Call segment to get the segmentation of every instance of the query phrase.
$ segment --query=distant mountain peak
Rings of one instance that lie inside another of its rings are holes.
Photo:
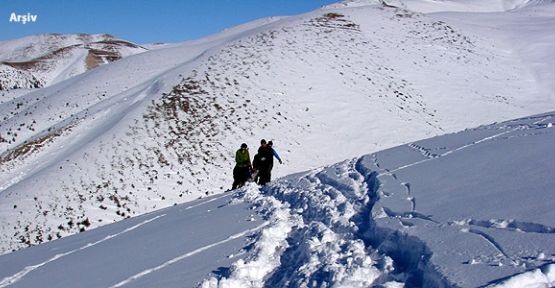
[[[344,0],[342,2],[325,6],[329,8],[352,7],[371,5],[379,5],[384,7],[408,9],[417,12],[422,12],[424,13],[433,12],[499,12],[515,10],[536,6],[555,3],[555,0],[480,0],[476,1],[460,0],[374,0]]]
[[[27,88],[41,88],[62,81],[104,64],[112,62],[131,55],[147,51],[147,49],[135,44],[115,37],[109,34],[82,34],[43,34],[7,41],[0,42],[0,73],[2,80],[0,90]]]

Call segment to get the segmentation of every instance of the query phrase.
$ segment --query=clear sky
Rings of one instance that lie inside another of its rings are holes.
[[[331,3],[340,2],[338,0],[180,0],[0,0],[0,40],[13,39],[35,34],[50,33],[107,33],[140,44],[160,42],[179,42],[198,38],[218,32],[226,28],[251,21],[260,18],[272,16],[294,15],[310,11]],[[18,15],[37,15],[36,22],[21,23],[9,22],[13,12]]]

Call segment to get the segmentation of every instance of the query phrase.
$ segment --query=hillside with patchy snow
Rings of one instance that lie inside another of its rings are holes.
[[[147,49],[132,43],[119,39],[107,34],[98,35],[78,34],[43,34],[45,35],[30,36],[19,39],[0,42],[0,91],[25,88],[40,88],[60,82],[102,65],[115,61],[128,56],[147,51]]]
[[[203,39],[168,46],[124,58],[48,87],[22,92],[4,92],[0,108],[0,220],[5,224],[0,227],[1,251],[5,252],[40,243],[209,194],[221,192],[230,187],[234,153],[240,143],[247,142],[253,155],[261,138],[273,139],[285,165],[275,167],[275,176],[306,170],[419,139],[479,125],[552,110],[555,106],[551,80],[540,75],[555,63],[551,52],[555,46],[549,29],[537,30],[554,22],[553,4],[494,13],[421,13],[415,8],[356,1],[327,7],[299,16],[264,19],[240,26]],[[522,48],[518,34],[537,45],[533,50]],[[486,15],[495,16],[495,21],[488,20]],[[518,26],[525,19],[530,25]]]
[[[555,144],[555,112],[550,112],[414,142],[309,171],[287,176],[261,188],[251,182],[244,188],[164,209],[16,252],[0,256],[0,287],[205,287],[428,287],[483,287],[496,288],[553,287],[555,283],[555,213],[554,209],[555,163],[550,155]]]

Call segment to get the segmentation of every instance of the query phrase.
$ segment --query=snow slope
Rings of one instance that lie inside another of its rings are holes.
[[[47,87],[23,94],[4,93],[6,100],[0,103],[0,220],[7,224],[0,227],[0,251],[6,252],[57,238],[227,189],[230,184],[234,152],[242,142],[248,142],[253,155],[260,138],[273,139],[286,165],[276,167],[274,177],[306,170],[427,137],[456,131],[482,124],[553,110],[555,103],[550,77],[539,77],[553,62],[551,32],[547,28],[533,33],[516,25],[525,19],[536,27],[549,26],[552,9],[518,10],[494,14],[497,21],[483,21],[473,26],[461,20],[466,14],[434,13],[426,14],[369,2],[323,8],[299,16],[264,19],[243,25],[203,39],[171,45],[122,59]],[[537,45],[535,49],[520,49],[512,39],[521,33]],[[514,20],[515,27],[501,26]]]
[[[26,88],[41,88],[65,80],[101,65],[115,61],[125,57],[146,51],[146,49],[135,44],[119,39],[107,34],[44,34],[0,42],[0,90],[6,90]]]
[[[20,251],[21,255],[13,253],[4,256],[0,261],[0,287],[121,287],[126,282],[133,282],[133,286],[154,287],[183,287],[183,283],[193,283],[201,281],[206,275],[220,266],[226,267],[236,260],[234,255],[225,254],[229,251],[238,251],[243,248],[248,236],[268,225],[245,203],[229,203],[236,194],[227,194],[188,203],[186,206],[173,207],[137,217],[80,234],[85,237],[69,237]],[[183,274],[178,271],[188,271]],[[74,265],[68,266],[71,261]],[[137,279],[133,281],[134,274]]]
[[[250,184],[241,189],[150,213],[0,257],[0,287],[346,287],[553,287],[555,283],[555,206],[552,148],[555,143],[555,112],[485,126],[414,142],[314,170],[284,177],[263,188]]]
[[[537,7],[546,8],[544,6],[555,2],[552,0],[463,0],[433,0],[425,1],[403,0],[348,0],[343,2],[343,5],[364,5],[370,1],[393,7],[397,7],[414,11],[426,13],[439,12],[475,12],[480,13],[499,12],[514,11],[526,8]]]

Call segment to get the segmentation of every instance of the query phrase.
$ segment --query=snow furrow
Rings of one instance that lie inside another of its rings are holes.
[[[482,231],[475,229],[470,228],[472,229],[468,229],[468,233],[470,233],[475,234],[479,236],[487,242],[497,250],[506,258],[510,259],[511,258],[505,251],[501,246],[493,237]]]
[[[361,173],[358,161],[354,159],[345,164],[319,170],[299,178],[292,177],[283,179],[269,186],[262,188],[262,194],[256,198],[258,202],[287,207],[289,217],[297,219],[290,232],[281,234],[290,245],[280,245],[279,265],[266,265],[272,267],[271,273],[263,273],[265,278],[247,281],[252,273],[238,273],[242,268],[252,263],[240,261],[233,266],[233,275],[228,279],[217,280],[213,278],[205,282],[203,287],[226,287],[230,283],[248,283],[254,287],[269,286],[274,287],[293,286],[297,287],[333,285],[339,287],[369,286],[378,284],[393,283],[388,275],[391,269],[390,258],[379,256],[366,242],[362,236],[370,224],[368,220],[373,195],[369,195],[369,187],[371,192],[378,186],[373,172],[367,178]],[[264,258],[263,254],[259,252],[253,259]],[[264,264],[259,261],[255,263]]]

